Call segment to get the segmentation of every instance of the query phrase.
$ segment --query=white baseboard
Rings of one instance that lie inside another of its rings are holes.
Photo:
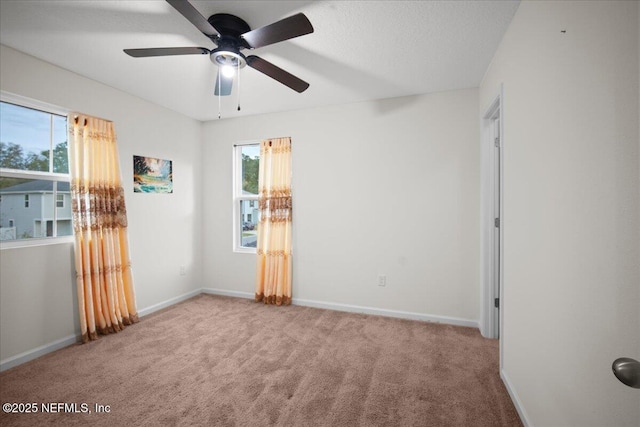
[[[80,341],[81,339],[80,335],[71,335],[27,351],[0,361],[0,372],[4,371],[37,358],[49,353],[68,346]]]
[[[255,295],[253,293],[238,291],[218,289],[216,288],[202,288],[202,293],[209,294],[234,297],[249,299],[254,299]]]
[[[197,289],[187,293],[170,299],[163,302],[159,303],[138,311],[138,316],[143,317],[152,313],[176,304],[196,296],[202,293],[202,289]]]
[[[432,315],[408,312],[359,306],[337,303],[292,298],[292,304],[297,305],[340,311],[369,314],[408,319],[462,326],[479,328],[479,321],[444,316]],[[201,292],[209,294],[251,299],[255,298],[253,293],[213,288],[203,288]]]
[[[502,368],[500,371],[500,376],[504,384],[519,415],[522,422],[525,427],[532,427],[533,425],[529,420],[523,405],[513,387],[509,377],[507,373]]]
[[[444,316],[432,315],[408,312],[367,307],[329,302],[322,302],[318,301],[293,298],[291,304],[339,311],[369,314],[424,321],[470,327],[479,328],[479,321]],[[218,289],[216,288],[203,288],[202,293],[234,297],[250,299],[254,299],[254,294],[248,292]]]
[[[328,302],[323,302],[293,298],[292,303],[296,305],[306,306],[333,310],[368,314],[407,319],[416,320],[460,326],[479,328],[479,323],[475,320],[466,319],[444,316],[426,314],[368,307]]]

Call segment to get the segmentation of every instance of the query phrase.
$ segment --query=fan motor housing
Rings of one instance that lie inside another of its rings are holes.
[[[220,13],[209,16],[208,21],[222,36],[229,36],[237,40],[241,40],[241,35],[251,30],[250,26],[242,19],[234,15],[225,13]]]

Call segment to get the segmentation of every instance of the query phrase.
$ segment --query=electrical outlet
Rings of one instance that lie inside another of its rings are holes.
[[[387,279],[386,275],[379,275],[378,278],[378,286],[385,287],[386,285]]]
[[[180,274],[181,276],[185,276],[186,274],[186,266],[182,265],[180,267]]]

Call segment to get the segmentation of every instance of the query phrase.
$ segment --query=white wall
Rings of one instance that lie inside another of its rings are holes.
[[[142,310],[200,288],[201,266],[201,163],[199,159],[201,144],[201,124],[194,120],[36,59],[4,46],[0,46],[0,89],[72,110],[112,120],[115,124],[128,213],[130,242],[138,309]],[[2,250],[0,254],[0,360],[6,359],[78,333],[75,294],[75,277],[71,243],[38,247]],[[134,154],[173,160],[174,195],[132,194],[132,158]],[[187,276],[179,276],[180,265],[186,265]]]
[[[638,392],[621,384],[611,373],[612,360],[624,356],[640,359],[640,269],[639,76],[638,2],[528,2],[521,4],[480,87],[480,106],[483,113],[504,83],[504,289],[503,372],[530,426],[636,426],[640,424],[640,401]]]
[[[203,287],[253,294],[255,279],[255,255],[232,253],[232,148],[234,143],[291,135],[293,148],[293,191],[294,215],[293,300],[350,305],[466,320],[475,325],[479,317],[479,134],[477,89],[471,89],[290,112],[208,122],[204,126],[204,252]],[[387,274],[387,287],[377,286],[378,274]]]

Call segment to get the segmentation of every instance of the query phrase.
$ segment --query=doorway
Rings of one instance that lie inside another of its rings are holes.
[[[493,126],[494,143],[493,151],[494,155],[493,170],[493,215],[494,221],[492,249],[492,263],[493,273],[492,278],[493,300],[494,304],[492,316],[493,316],[494,338],[499,338],[500,334],[500,323],[499,318],[500,306],[501,276],[501,180],[501,164],[502,162],[501,153],[500,123],[499,110],[493,120]]]
[[[481,332],[484,337],[497,339],[500,337],[502,320],[501,315],[503,287],[503,162],[503,132],[504,126],[501,90],[485,113],[482,117],[481,154],[481,222],[482,296],[481,319]]]

